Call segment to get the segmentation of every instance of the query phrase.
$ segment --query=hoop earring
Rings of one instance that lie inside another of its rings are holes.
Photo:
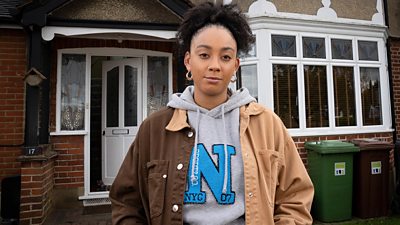
[[[236,73],[231,77],[231,81],[230,79],[231,83],[233,83],[237,81],[237,78]]]
[[[186,79],[189,81],[193,80],[192,75],[192,74],[189,70],[186,74]]]

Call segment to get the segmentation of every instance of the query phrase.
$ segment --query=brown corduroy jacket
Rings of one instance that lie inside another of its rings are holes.
[[[142,123],[136,138],[130,149],[110,190],[110,199],[112,203],[112,218],[113,224],[120,225],[150,224],[155,225],[183,225],[182,213],[187,174],[191,150],[194,144],[194,131],[187,122],[187,115],[186,110],[167,108],[153,114]],[[280,119],[271,111],[256,102],[240,108],[240,139],[243,158],[245,189],[245,217],[246,225],[299,224],[312,224],[310,210],[314,192],[313,186],[293,141]]]

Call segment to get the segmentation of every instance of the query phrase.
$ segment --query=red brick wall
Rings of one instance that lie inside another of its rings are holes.
[[[54,185],[54,158],[42,158],[41,160],[33,159],[31,158],[22,159],[21,166],[21,193],[20,216],[20,225],[25,225],[42,224],[50,212],[52,205],[51,195]]]
[[[20,174],[20,164],[16,159],[21,153],[21,147],[24,141],[24,99],[25,87],[23,79],[23,76],[26,71],[27,58],[26,35],[22,29],[0,29],[0,82],[1,86],[0,91],[0,181],[6,176]]]
[[[400,118],[400,38],[391,38],[390,41],[390,48],[391,56],[392,70],[393,92],[394,107],[396,124],[396,133],[397,137],[399,137],[400,131],[400,122],[399,124]]]
[[[70,187],[83,187],[84,183],[84,136],[51,136],[51,142],[53,145],[53,150],[57,152],[58,154],[55,164],[55,172],[54,176],[55,180],[55,187],[69,188]]]

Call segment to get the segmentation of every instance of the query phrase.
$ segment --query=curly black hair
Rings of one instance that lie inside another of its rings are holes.
[[[245,16],[234,4],[224,5],[215,5],[210,2],[206,2],[192,8],[185,13],[183,20],[178,30],[176,37],[180,55],[183,56],[188,51],[190,51],[190,45],[193,37],[203,28],[210,25],[219,25],[228,29],[232,34],[236,42],[238,53],[247,53],[250,49],[255,40]]]

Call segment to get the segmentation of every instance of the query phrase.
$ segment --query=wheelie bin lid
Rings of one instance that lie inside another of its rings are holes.
[[[360,152],[359,147],[355,146],[355,144],[349,142],[345,142],[337,140],[324,140],[320,141],[312,142],[307,142],[305,143],[305,147],[307,150],[311,150],[317,152],[321,154],[328,154],[345,153]]]
[[[378,139],[368,138],[370,139],[355,139],[350,141],[360,148],[360,151],[367,150],[390,150],[394,148],[394,146],[393,144],[388,142],[382,141]]]

